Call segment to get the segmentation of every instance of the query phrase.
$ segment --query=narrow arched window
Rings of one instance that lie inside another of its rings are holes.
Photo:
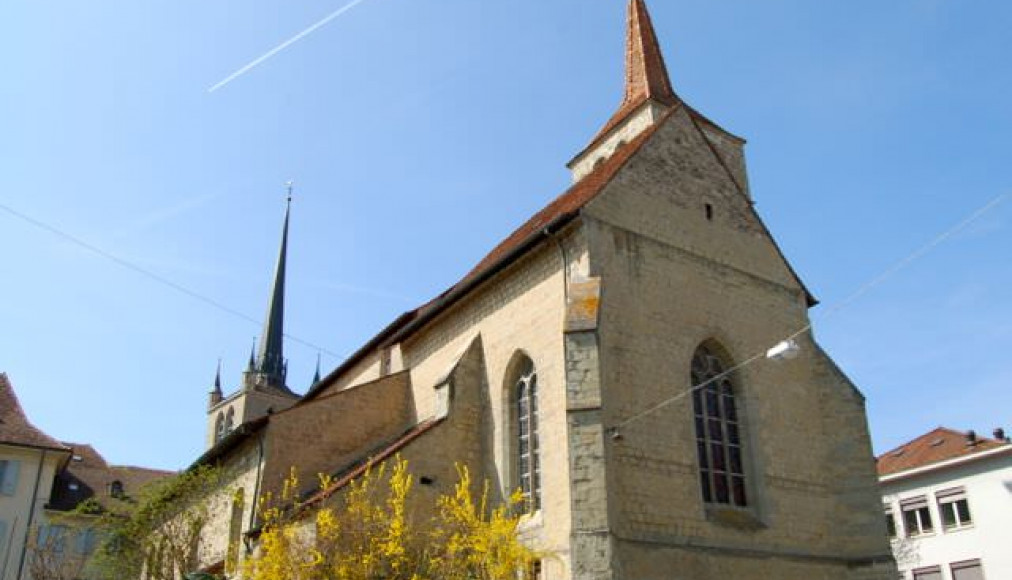
[[[226,433],[225,422],[225,417],[223,412],[219,412],[216,419],[215,424],[215,442],[217,442],[224,438]]]
[[[523,495],[526,509],[531,512],[540,509],[541,497],[541,483],[538,426],[538,393],[537,374],[532,361],[528,358],[521,363],[519,375],[515,383],[514,402],[516,411],[515,420],[515,431],[517,451],[517,482]]]
[[[702,345],[696,352],[691,363],[692,393],[698,459],[703,500],[707,503],[744,507],[748,505],[742,445],[743,441],[738,404],[735,397],[735,389],[728,368],[712,349]]]
[[[223,437],[229,433],[233,430],[234,426],[234,408],[229,408],[227,412],[226,417],[224,431]]]

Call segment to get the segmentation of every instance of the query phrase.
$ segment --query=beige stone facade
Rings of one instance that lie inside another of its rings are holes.
[[[445,295],[397,320],[291,408],[262,419],[247,435],[238,433],[203,459],[257,465],[257,475],[238,469],[250,493],[275,488],[293,464],[303,473],[346,474],[362,461],[394,446],[429,483],[422,495],[449,490],[458,461],[489,481],[502,497],[522,484],[525,424],[518,423],[521,370],[532,364],[537,376],[536,426],[540,505],[524,522],[524,538],[555,556],[543,562],[544,579],[682,579],[753,578],[849,580],[893,579],[896,575],[882,518],[862,395],[814,341],[807,310],[816,303],[786,260],[752,206],[741,140],[702,116],[673,93],[643,0],[631,0],[626,101],[604,131],[571,162],[575,185],[520,228]],[[726,369],[738,410],[734,445],[740,440],[740,470],[744,483],[736,501],[702,490],[703,469],[718,470],[697,442],[711,425],[695,421],[691,364],[701,345],[718,354]],[[800,345],[798,358],[770,361],[762,354],[789,336]]]

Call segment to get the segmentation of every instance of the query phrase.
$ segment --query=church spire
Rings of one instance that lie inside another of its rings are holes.
[[[649,98],[670,106],[675,103],[677,98],[674,92],[652,22],[644,0],[630,0],[628,5],[626,51],[626,73],[625,94],[622,106],[637,106]]]
[[[291,202],[291,183],[289,183],[286,210],[283,224],[281,244],[273,284],[263,331],[259,345],[259,351],[256,360],[256,372],[269,378],[271,383],[283,389],[285,385],[285,364],[283,352],[284,324],[284,301],[289,221]]]
[[[578,181],[590,173],[600,163],[647,128],[660,120],[669,109],[678,104],[679,99],[674,91],[645,0],[629,0],[627,10],[627,27],[625,49],[625,83],[623,99],[618,109],[593,139],[591,143],[567,164],[573,173],[574,180]]]

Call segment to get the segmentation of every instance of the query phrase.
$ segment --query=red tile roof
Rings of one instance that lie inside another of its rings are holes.
[[[122,501],[137,497],[137,493],[145,486],[157,480],[172,476],[173,472],[128,466],[111,466],[90,444],[65,443],[74,453],[64,469],[57,474],[49,508],[60,511],[70,511],[85,500],[94,499],[105,508],[114,509]],[[113,497],[110,493],[113,481],[119,481],[123,487],[125,495],[121,497]]]
[[[968,444],[968,434],[944,427],[939,427],[880,456],[877,460],[878,476],[884,476],[974,454],[1008,445],[1008,442],[977,436],[975,444]]]
[[[0,372],[0,444],[5,444],[50,449],[62,450],[66,451],[68,448],[33,425],[28,420],[21,406],[10,382],[6,374]]]
[[[509,263],[528,246],[538,240],[548,227],[576,216],[582,208],[599,194],[652,135],[679,109],[680,105],[667,112],[664,117],[616,151],[600,165],[516,229],[491,251],[469,272],[459,281],[434,299],[414,310],[402,315],[322,380],[304,396],[300,404],[313,399],[326,389],[332,381],[339,377],[378,347],[398,342],[451,305],[487,277],[497,272],[499,268]]]

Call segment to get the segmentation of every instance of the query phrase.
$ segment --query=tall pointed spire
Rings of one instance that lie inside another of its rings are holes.
[[[611,156],[615,151],[662,118],[666,112],[680,102],[673,88],[645,0],[629,0],[627,10],[627,27],[625,51],[625,83],[623,99],[618,109],[593,139],[589,145],[567,164],[573,172],[574,181],[578,181],[590,173],[603,160]]]
[[[675,104],[677,98],[674,92],[652,22],[644,0],[630,0],[628,7],[626,50],[626,79],[623,106],[635,106],[648,99],[653,99],[667,105]]]
[[[218,360],[215,378],[214,381],[214,391],[220,393],[221,393],[221,357]]]
[[[285,388],[285,364],[283,351],[284,325],[284,301],[286,270],[288,233],[292,194],[292,185],[289,181],[286,209],[283,225],[281,245],[271,294],[256,363],[257,372],[268,377],[274,386]]]

